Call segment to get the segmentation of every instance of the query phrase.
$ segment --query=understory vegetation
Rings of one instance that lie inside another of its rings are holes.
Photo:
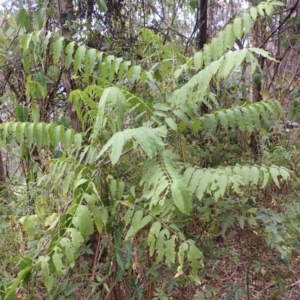
[[[0,33],[0,99],[1,109],[0,140],[1,145],[0,168],[1,207],[0,216],[0,299],[200,299],[288,299],[287,294],[297,287],[300,225],[299,176],[300,156],[299,141],[299,57],[289,65],[281,54],[298,45],[299,33],[289,33],[293,26],[299,27],[299,18],[292,13],[299,7],[277,1],[251,2],[239,9],[228,21],[221,19],[222,27],[203,38],[201,27],[191,28],[180,19],[204,12],[203,1],[178,2],[172,6],[170,1],[133,3],[111,1],[41,1],[3,8]],[[159,27],[155,15],[159,9],[166,15]],[[209,16],[202,14],[198,19],[208,22]],[[175,12],[171,9],[182,9],[175,22]],[[285,25],[289,34],[281,33]],[[192,36],[183,40],[189,31]],[[136,12],[136,21],[130,18]]]

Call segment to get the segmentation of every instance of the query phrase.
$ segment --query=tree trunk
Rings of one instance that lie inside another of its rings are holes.
[[[197,37],[197,47],[198,51],[202,50],[204,46],[207,42],[207,0],[200,0],[197,11],[198,34]],[[203,102],[200,106],[200,113],[201,115],[205,114],[209,112],[208,106],[204,103]]]
[[[200,0],[197,13],[198,18],[197,21],[199,27],[198,28],[197,45],[197,49],[199,50],[203,49],[204,46],[207,42],[207,0]]]
[[[62,36],[63,36],[70,40],[72,35],[69,29],[70,24],[75,18],[74,13],[73,4],[72,0],[58,0],[58,15],[60,26]],[[71,103],[67,102],[67,108],[73,129],[77,132],[79,132],[82,130],[80,121],[75,110],[74,109]],[[64,83],[66,94],[67,101],[72,90],[74,89],[72,80],[71,79],[71,74],[70,70],[63,69],[62,78]],[[64,68],[64,58],[63,60],[63,64],[62,68]]]
[[[251,88],[251,102],[254,103],[262,100],[262,97],[260,93],[261,91],[261,86],[262,88],[261,82],[262,78],[259,77],[260,69],[258,68],[257,67],[255,76],[259,76],[257,77],[252,77]],[[251,134],[251,138],[250,143],[249,145],[256,160],[258,162],[260,158],[260,134],[258,130],[254,130]],[[261,44],[261,38],[259,28],[260,27],[258,21],[254,24],[251,34],[253,45],[257,47]],[[263,69],[264,61],[263,57],[258,59],[260,60],[259,61],[261,69]]]

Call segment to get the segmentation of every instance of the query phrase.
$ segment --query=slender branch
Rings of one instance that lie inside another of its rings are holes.
[[[261,48],[263,48],[265,45],[273,36],[284,24],[291,16],[296,9],[300,0],[297,0],[295,4],[289,9],[290,11],[284,19],[272,33],[268,36],[260,47]]]

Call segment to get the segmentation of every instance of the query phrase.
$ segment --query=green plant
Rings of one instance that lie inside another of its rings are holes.
[[[141,37],[152,45],[151,56],[156,42],[163,65],[159,69],[142,67],[68,39],[55,32],[34,31],[21,37],[22,61],[27,77],[26,95],[28,107],[18,105],[15,110],[16,122],[0,123],[1,139],[5,147],[12,138],[19,145],[22,156],[29,161],[27,191],[44,190],[58,198],[58,208],[48,208],[41,214],[41,204],[32,196],[34,213],[20,218],[20,222],[33,246],[18,260],[18,274],[14,280],[1,284],[1,296],[5,299],[14,299],[19,285],[27,286],[34,276],[42,276],[49,298],[65,294],[67,287],[72,293],[81,288],[76,279],[70,283],[71,274],[78,266],[79,256],[91,255],[92,261],[88,274],[96,283],[89,292],[107,300],[114,292],[119,300],[125,297],[125,283],[129,286],[128,295],[141,299],[145,293],[151,298],[158,283],[156,274],[161,271],[170,282],[169,292],[177,285],[183,285],[190,281],[200,282],[200,271],[204,266],[205,241],[220,235],[225,236],[228,228],[238,223],[242,230],[246,224],[256,227],[258,219],[264,220],[264,211],[256,209],[245,195],[273,184],[278,187],[290,178],[288,170],[283,166],[251,164],[251,160],[232,165],[221,160],[212,167],[204,168],[196,155],[207,150],[201,142],[190,145],[185,141],[198,135],[207,138],[227,139],[229,134],[247,138],[263,128],[269,120],[282,117],[282,107],[274,99],[232,107],[222,107],[211,87],[216,88],[245,63],[250,65],[252,75],[258,67],[257,55],[272,59],[266,51],[256,48],[228,51],[239,37],[248,33],[258,14],[270,16],[277,2],[264,2],[237,18],[191,59],[177,55],[184,63],[171,70],[164,54],[172,51],[161,43],[159,36],[145,30]],[[82,133],[63,125],[39,121],[39,108],[34,105],[36,99],[46,100],[49,94],[46,74],[42,68],[34,71],[33,65],[41,63],[45,57],[51,56],[54,69],[71,72],[76,87],[69,95],[69,103],[76,112]],[[202,233],[199,237],[187,232],[193,217],[201,215]],[[269,243],[287,257],[289,253],[283,252],[278,241],[269,238]],[[46,165],[33,160],[33,149],[40,153]],[[245,290],[233,288],[229,293],[228,300],[234,293],[238,298]],[[209,107],[209,113],[201,116],[199,108],[203,103]],[[157,293],[159,297],[165,297],[165,287],[161,286]],[[97,236],[90,244],[90,250],[84,247],[93,235]],[[143,288],[139,280],[143,277],[147,278],[147,285]],[[272,232],[270,224],[265,222],[265,231]],[[212,141],[209,151],[214,152],[216,148]],[[53,155],[59,148],[60,158]],[[20,19],[20,26],[27,24]],[[58,281],[61,285],[56,291]]]

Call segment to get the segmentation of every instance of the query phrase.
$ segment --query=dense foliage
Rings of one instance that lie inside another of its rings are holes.
[[[2,122],[0,126],[2,153],[0,171],[2,212],[0,216],[2,275],[0,279],[0,296],[5,299],[169,299],[173,296],[184,299],[218,299],[218,285],[213,286],[212,281],[204,288],[202,283],[211,276],[216,276],[215,266],[226,257],[231,265],[245,258],[246,270],[243,285],[227,281],[226,299],[250,298],[253,293],[250,282],[257,272],[271,272],[271,266],[260,266],[259,254],[269,253],[290,271],[291,260],[298,250],[299,216],[297,165],[299,153],[296,138],[286,132],[283,121],[288,110],[279,92],[286,96],[292,88],[279,81],[276,93],[260,87],[267,81],[264,66],[279,63],[270,53],[251,40],[255,28],[268,22],[281,11],[283,4],[278,1],[259,2],[235,17],[198,51],[181,37],[164,34],[155,28],[153,4],[142,2],[152,8],[147,17],[141,13],[135,24],[129,23],[127,39],[122,29],[126,28],[125,15],[137,8],[137,16],[141,9],[137,2],[127,5],[101,1],[80,2],[59,1],[60,4],[39,2],[22,7],[12,7],[7,17],[2,17],[0,60],[2,84]],[[11,176],[2,176],[6,159],[23,168]],[[251,244],[241,256],[236,253],[242,244],[232,247],[231,241],[239,242],[241,236]],[[191,0],[182,14],[190,16],[197,8]],[[284,291],[286,285],[283,276],[271,279]],[[242,39],[246,47],[234,48]],[[163,12],[172,13],[161,2]],[[20,161],[11,158],[16,152]],[[293,112],[297,116],[297,106],[293,105]],[[261,97],[249,97],[257,92]]]

